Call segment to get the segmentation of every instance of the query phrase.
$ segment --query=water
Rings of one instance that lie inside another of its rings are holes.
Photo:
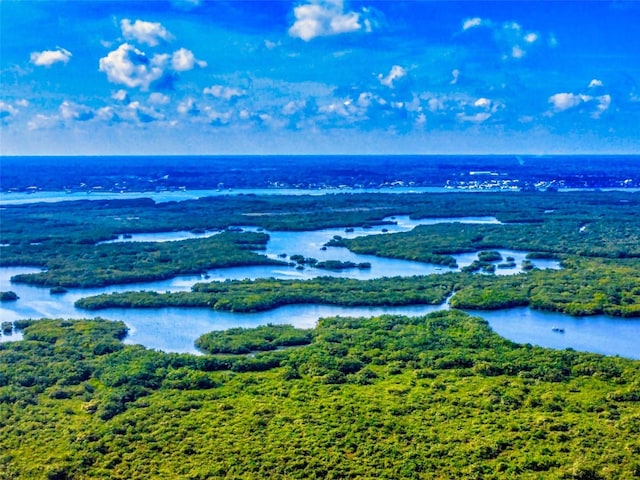
[[[470,314],[480,316],[488,321],[494,331],[504,337],[519,343],[528,343],[556,349],[572,348],[576,350],[640,359],[640,345],[637,340],[640,327],[638,320],[617,318],[601,315],[582,317],[575,317],[555,312],[543,312],[524,307],[492,311],[469,311]]]
[[[157,203],[176,201],[196,200],[200,198],[215,196],[234,195],[323,195],[341,193],[393,193],[397,194],[414,193],[440,193],[449,192],[453,190],[443,187],[383,187],[381,188],[322,188],[314,189],[292,188],[245,188],[194,190],[175,190],[128,192],[107,192],[101,191],[68,193],[57,191],[37,191],[33,193],[17,192],[0,192],[0,205],[18,205],[34,203],[52,203],[66,201],[89,200],[104,200],[150,198]]]
[[[312,327],[321,317],[340,316],[371,316],[389,313],[408,315],[423,315],[436,310],[449,308],[447,304],[439,306],[418,305],[403,307],[357,308],[322,305],[292,305],[265,312],[240,314],[203,309],[170,308],[162,309],[109,309],[98,312],[99,317],[124,321],[131,330],[125,342],[165,351],[197,353],[194,344],[195,339],[206,332],[240,326],[250,327],[271,323],[288,323],[300,327]],[[336,272],[310,268],[301,271],[289,266],[268,266],[238,267],[210,270],[209,280],[272,278],[310,278],[327,275],[363,279],[403,275],[422,275],[452,271],[448,268],[423,263],[354,254],[343,248],[333,247],[322,250],[323,245],[335,235],[351,238],[362,235],[379,234],[410,230],[417,225],[447,221],[474,223],[500,223],[493,217],[415,220],[402,216],[392,218],[397,224],[376,227],[372,229],[354,228],[351,233],[340,229],[329,229],[307,232],[268,232],[270,237],[265,254],[276,259],[280,253],[297,254],[322,260],[329,259],[371,263],[371,269],[363,270],[354,269]],[[602,316],[581,319],[560,314],[534,311],[527,307],[487,312],[469,312],[484,317],[497,333],[513,341],[561,349],[566,348],[640,359],[640,349],[637,344],[638,322]],[[12,290],[20,296],[19,301],[0,304],[0,319],[5,322],[25,318],[85,318],[94,314],[73,307],[79,298],[102,293],[147,290],[162,292],[189,291],[192,285],[204,279],[199,275],[183,276],[161,281],[87,289],[73,289],[64,294],[51,295],[46,288],[10,283],[11,276],[21,273],[35,273],[40,269],[27,267],[0,268],[0,291]],[[168,233],[138,234],[120,241],[170,241],[193,237],[189,231]],[[497,269],[496,274],[516,274],[527,252],[502,250],[503,258],[512,255],[519,267],[511,269]],[[461,267],[472,263],[477,253],[454,255]],[[560,268],[556,260],[534,260],[537,268]],[[0,335],[0,342],[22,339],[19,331],[9,335]],[[565,333],[554,332],[553,328],[563,328]],[[202,235],[211,235],[217,232],[208,232]]]
[[[195,190],[181,190],[126,192],[78,192],[68,193],[57,191],[37,191],[33,193],[17,192],[0,192],[0,206],[7,205],[21,205],[35,203],[53,203],[66,201],[89,200],[107,200],[149,198],[158,203],[177,201],[195,200],[206,197],[232,195],[311,195],[315,196],[342,193],[391,193],[395,194],[418,193],[490,193],[502,190],[489,189],[434,187],[381,187],[379,188],[323,188],[313,189],[291,188],[247,188]],[[617,188],[563,188],[558,190],[563,192],[580,191],[618,191],[630,193],[640,192],[640,188],[624,187]]]
[[[466,217],[462,218],[412,219],[407,216],[393,216],[382,220],[396,223],[368,228],[361,227],[350,229],[334,228],[302,232],[279,231],[267,232],[270,238],[265,250],[261,252],[270,258],[287,262],[290,255],[301,255],[306,258],[313,258],[319,261],[333,260],[348,261],[355,263],[369,263],[371,268],[334,271],[306,267],[302,270],[284,266],[266,266],[236,267],[211,270],[208,274],[211,280],[240,279],[250,279],[271,277],[283,279],[288,278],[306,279],[321,276],[341,277],[365,280],[383,277],[425,275],[458,270],[431,264],[356,254],[342,247],[324,247],[333,237],[354,238],[365,235],[393,233],[408,231],[419,225],[427,225],[456,222],[471,224],[501,224],[495,217]],[[175,232],[144,233],[122,236],[110,242],[134,242],[138,241],[159,242],[208,237],[219,232],[208,232],[197,234],[186,232]],[[522,272],[520,266],[528,253],[501,249],[502,257],[513,256],[518,266],[510,269],[497,269],[495,274],[504,275]],[[477,257],[477,253],[453,254],[460,267],[470,265]],[[556,260],[535,260],[535,265],[539,268],[560,268]],[[241,229],[248,231],[259,231],[257,227],[245,226]],[[202,281],[201,277],[193,277],[192,282]],[[286,254],[286,259],[280,256]]]

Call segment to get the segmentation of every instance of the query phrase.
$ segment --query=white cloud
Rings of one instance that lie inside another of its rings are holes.
[[[145,53],[127,43],[121,45],[115,50],[110,52],[107,56],[100,59],[99,64],[99,70],[107,74],[107,77],[110,82],[124,85],[131,88],[135,88],[139,87],[143,90],[148,90],[151,83],[160,79],[164,74],[164,68],[169,57],[167,54],[155,55],[150,60]]]
[[[597,79],[592,79],[589,84],[589,88],[601,87],[603,86],[603,82],[601,80]]]
[[[444,110],[445,106],[444,107],[444,103],[441,98],[432,97],[434,98],[429,98],[427,101],[427,106],[428,110],[434,113],[438,111]]]
[[[95,115],[92,109],[84,105],[79,104],[72,102],[67,101],[63,101],[59,108],[60,116],[61,114],[62,119],[66,120],[87,121],[92,119]]]
[[[294,115],[303,109],[305,105],[305,102],[301,100],[295,101],[290,101],[282,107],[282,111],[283,115],[288,116]]]
[[[597,96],[569,93],[559,93],[549,97],[549,103],[551,103],[555,112],[560,112],[574,108],[581,105],[585,105],[585,111],[591,111],[591,117],[596,119],[609,109],[612,99],[610,95],[608,94]]]
[[[465,20],[463,24],[463,31],[480,26],[484,23],[482,19],[478,17],[475,17]]]
[[[39,52],[32,52],[30,56],[31,63],[38,66],[44,66],[48,67],[56,63],[60,62],[65,64],[68,63],[72,55],[69,51],[63,48],[58,47],[56,50],[47,50]]]
[[[552,105],[555,111],[564,111],[577,106],[583,101],[580,95],[578,95],[571,93],[558,93],[551,96],[548,100]]]
[[[36,114],[27,124],[27,128],[30,130],[38,130],[43,129],[52,128],[59,125],[59,120],[57,116],[49,116],[41,114]]]
[[[197,60],[194,55],[189,49],[181,48],[173,53],[171,61],[173,70],[178,72],[192,70],[196,66],[203,68],[207,66],[207,62],[201,60]]]
[[[597,101],[596,111],[592,113],[592,118],[599,118],[601,115],[603,113],[609,109],[611,102],[611,96],[608,94],[599,96],[594,99]]]
[[[524,57],[526,53],[519,45],[513,45],[511,54],[512,58],[514,58],[518,59]]]
[[[339,100],[335,100],[328,104],[320,106],[318,110],[322,113],[329,114],[336,114],[343,117],[350,117],[349,108],[350,104],[347,102]]]
[[[368,108],[372,103],[374,99],[374,95],[372,93],[368,92],[362,92],[358,97],[357,101],[357,105],[362,108]]]
[[[522,29],[521,25],[514,21],[510,21],[512,22],[504,22],[503,24],[503,28],[509,30],[517,31],[521,31]]]
[[[143,44],[146,44],[150,46],[157,46],[162,41],[169,41],[173,39],[173,36],[160,23],[137,20],[133,23],[128,19],[122,19],[121,24],[122,34],[126,40],[135,40]]]
[[[124,102],[128,101],[128,93],[124,89],[120,89],[112,94],[111,97],[112,99],[120,102]]]
[[[126,115],[130,119],[140,122],[145,123],[149,123],[155,121],[163,120],[164,116],[159,112],[151,108],[144,106],[137,101],[130,103],[127,107]]]
[[[282,44],[279,42],[274,42],[267,39],[264,42],[265,47],[269,50],[272,50],[280,46]]]
[[[312,0],[307,3],[294,8],[295,23],[289,28],[289,36],[307,41],[320,36],[328,36],[359,31],[371,32],[373,23],[366,17],[368,10],[364,9],[360,12],[351,11],[345,12],[343,0]]]
[[[13,106],[5,102],[0,100],[0,120],[2,120],[8,117],[14,116],[18,114],[18,109],[17,109]]]
[[[117,115],[115,113],[113,108],[108,106],[100,108],[96,111],[96,118],[103,121],[109,121],[117,119]]]
[[[160,105],[164,105],[169,104],[170,100],[169,96],[166,95],[158,92],[154,92],[149,95],[149,102],[153,104]]]
[[[407,70],[399,65],[393,65],[387,77],[380,74],[377,77],[381,84],[386,86],[390,88],[394,88],[394,82],[399,79],[407,75]]]
[[[17,106],[25,108],[29,106],[30,105],[28,100],[24,99],[19,99],[21,100],[17,100],[15,103]]]
[[[522,59],[528,54],[530,50],[537,47],[540,43],[540,34],[535,32],[528,32],[518,23],[514,21],[501,22],[495,22],[489,19],[484,19],[477,17],[464,20],[462,27],[462,32],[479,27],[484,27],[490,31],[496,43],[502,52],[502,60],[515,59]],[[549,46],[551,46],[551,41],[554,37],[550,35]]]
[[[211,96],[225,100],[231,100],[232,98],[241,97],[247,94],[245,91],[236,88],[219,85],[215,85],[205,88],[203,91],[204,94],[212,95]]]
[[[199,114],[200,112],[198,108],[194,99],[189,97],[178,104],[177,109],[178,113],[185,115],[190,115],[194,116]]]
[[[452,79],[450,82],[451,85],[456,85],[459,79],[460,71],[457,69],[455,69],[451,71]]]
[[[491,114],[487,112],[481,112],[474,114],[470,115],[461,113],[457,114],[456,118],[460,121],[465,122],[469,122],[478,124],[482,123],[490,118]]]
[[[479,108],[483,108],[488,109],[491,105],[491,100],[486,98],[479,98],[474,102],[474,106]]]
[[[221,112],[217,111],[210,108],[206,108],[205,112],[210,123],[216,126],[228,125],[231,121],[233,117],[233,111]],[[247,111],[247,119],[249,115]]]

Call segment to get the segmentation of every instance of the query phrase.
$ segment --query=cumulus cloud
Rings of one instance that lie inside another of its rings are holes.
[[[359,31],[372,32],[372,22],[368,17],[368,10],[363,8],[361,12],[351,11],[345,11],[343,0],[312,0],[294,8],[295,21],[289,29],[289,36],[308,41],[320,36],[329,36]]]
[[[173,36],[160,23],[137,20],[133,23],[128,19],[123,19],[120,24],[123,36],[127,40],[134,40],[150,46],[157,46],[162,41],[168,42],[172,40]]]
[[[601,87],[603,86],[603,82],[601,80],[597,79],[592,79],[589,84],[589,88]]]
[[[59,47],[55,50],[46,50],[39,52],[32,52],[30,56],[31,63],[37,66],[44,66],[48,67],[56,63],[68,63],[72,55],[69,51],[63,48]]]
[[[465,31],[482,25],[483,21],[480,17],[473,17],[475,18],[466,19],[463,23],[463,28],[462,26],[463,31]]]
[[[148,90],[150,85],[163,77],[165,67],[169,58],[168,54],[158,54],[149,59],[145,53],[141,51],[130,44],[126,43],[119,46],[116,50],[109,52],[107,56],[100,59],[99,64],[99,70],[107,74],[107,77],[110,82],[124,85],[131,88],[140,88],[143,90]]]
[[[203,68],[207,66],[206,62],[201,60],[197,60],[194,55],[189,49],[181,48],[174,52],[171,59],[172,69],[177,72],[192,70],[196,66]]]
[[[552,106],[554,110],[558,112],[563,111],[570,109],[579,105],[584,101],[581,95],[570,93],[558,93],[549,97],[548,101]]]
[[[580,106],[584,107],[583,111],[590,112],[590,116],[596,119],[609,109],[612,100],[611,96],[607,94],[596,96],[582,94],[566,93],[558,93],[549,97],[549,102],[552,106],[554,113],[563,112]]]
[[[169,96],[166,95],[159,92],[154,92],[149,95],[149,102],[153,104],[160,105],[164,105],[169,104],[170,100]]]
[[[237,88],[224,86],[220,85],[215,85],[206,88],[202,91],[205,95],[207,94],[220,99],[226,100],[230,100],[234,98],[238,98],[246,95],[246,92]]]
[[[84,105],[79,104],[72,102],[67,101],[63,101],[59,108],[60,115],[62,119],[66,120],[85,121],[91,120],[95,115],[92,109]]]
[[[481,108],[485,108],[487,109],[491,107],[491,100],[490,100],[486,98],[479,98],[474,102],[474,106],[477,107]]]
[[[399,65],[393,65],[387,77],[380,74],[377,77],[381,84],[386,86],[390,88],[394,88],[394,82],[399,79],[407,75],[407,70]]]

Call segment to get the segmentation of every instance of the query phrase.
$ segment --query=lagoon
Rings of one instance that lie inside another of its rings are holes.
[[[436,310],[450,308],[445,304],[440,306],[416,305],[401,307],[342,307],[327,305],[292,305],[257,313],[235,313],[196,308],[137,309],[109,309],[100,311],[100,317],[124,321],[130,330],[124,343],[139,344],[162,351],[197,353],[194,344],[195,339],[207,331],[241,327],[250,327],[271,323],[286,323],[301,327],[314,326],[319,318],[334,316],[372,316],[384,314],[423,315]],[[424,263],[355,254],[342,247],[322,247],[335,235],[351,238],[356,236],[407,231],[418,225],[442,222],[483,223],[500,223],[493,217],[434,219],[413,220],[404,215],[385,219],[396,223],[369,228],[331,229],[303,232],[268,232],[270,239],[263,253],[272,258],[297,254],[322,260],[335,260],[371,263],[371,269],[332,271],[305,267],[302,271],[290,266],[273,265],[216,269],[207,272],[208,281],[223,281],[228,279],[285,278],[307,279],[319,276],[333,276],[365,280],[373,278],[441,273],[458,270]],[[640,348],[637,343],[640,321],[602,316],[578,318],[556,313],[539,312],[528,308],[514,308],[488,312],[469,312],[485,318],[497,333],[513,341],[560,349],[566,348],[640,359]],[[47,288],[11,283],[9,278],[20,273],[38,272],[38,268],[20,267],[0,267],[0,291],[13,290],[20,297],[19,301],[0,303],[0,318],[4,321],[13,321],[24,318],[86,318],[89,313],[76,308],[73,303],[80,298],[103,293],[148,290],[162,292],[188,291],[194,284],[206,280],[200,275],[181,276],[167,280],[90,289],[72,289],[67,293],[52,295]],[[118,241],[175,241],[194,236],[189,231],[131,235]],[[513,256],[518,267],[510,269],[499,269],[495,272],[502,275],[518,273],[527,252],[501,250],[502,257]],[[478,258],[476,253],[454,255],[460,267],[468,265]],[[537,268],[560,268],[559,262],[552,260],[533,260]],[[22,337],[18,331],[10,335],[0,334],[0,342],[18,340]],[[205,232],[204,237],[218,232]],[[257,230],[249,225],[245,230]],[[564,330],[560,334],[554,328]]]

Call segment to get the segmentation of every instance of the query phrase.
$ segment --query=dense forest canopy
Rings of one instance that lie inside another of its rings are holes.
[[[640,362],[570,351],[557,351],[514,344],[495,335],[482,320],[452,310],[415,318],[392,316],[355,319],[339,318],[325,319],[313,330],[297,330],[290,327],[262,327],[205,335],[199,344],[214,354],[199,356],[156,352],[118,342],[126,330],[122,324],[96,320],[45,320],[22,323],[24,341],[0,344],[0,473],[3,478],[125,478],[454,478],[628,479],[640,475],[640,407]]]
[[[25,335],[21,341],[0,344],[0,478],[90,479],[99,478],[465,478],[626,479],[640,476],[640,361],[516,344],[496,336],[484,321],[455,309],[503,308],[517,305],[581,315],[600,314],[640,317],[640,195],[620,192],[522,193],[286,196],[233,196],[160,204],[148,200],[88,201],[3,207],[1,266],[42,266],[44,272],[15,277],[14,281],[57,289],[109,285],[163,278],[225,266],[281,262],[262,255],[270,231],[382,225],[396,215],[427,217],[496,216],[502,225],[439,224],[418,227],[409,232],[334,239],[334,244],[374,255],[450,265],[455,252],[482,252],[474,268],[437,275],[359,280],[323,277],[303,281],[266,279],[198,283],[189,293],[131,292],[83,298],[77,304],[85,309],[182,306],[243,312],[270,309],[283,304],[311,302],[351,305],[437,304],[449,297],[452,309],[421,317],[325,318],[312,330],[276,325],[211,332],[197,339],[202,355],[171,354],[122,343],[127,326],[106,320],[26,319],[13,323]],[[496,249],[528,250],[531,257],[551,257],[561,261],[562,270],[527,269],[518,275],[500,276],[489,272],[509,263]],[[212,237],[173,242],[99,243],[123,234],[180,230],[216,232]],[[252,224],[265,232],[236,231],[235,226]]]

